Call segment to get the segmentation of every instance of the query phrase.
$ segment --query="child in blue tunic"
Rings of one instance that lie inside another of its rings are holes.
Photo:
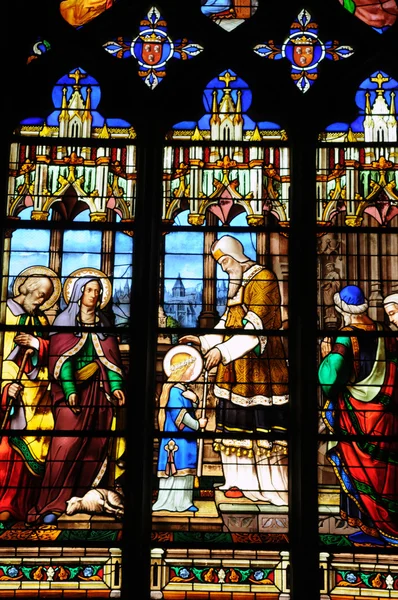
[[[207,418],[196,419],[195,410],[198,405],[198,397],[186,384],[197,379],[199,375],[195,366],[196,359],[194,355],[182,351],[174,355],[171,359],[171,372],[167,382],[163,386],[160,400],[159,427],[165,434],[160,441],[157,470],[157,474],[160,480],[158,498],[152,508],[153,511],[163,511],[180,512],[187,511],[197,512],[197,508],[193,503],[194,477],[196,473],[198,456],[197,440],[193,438],[172,437],[174,432],[193,432],[205,427],[207,423]]]

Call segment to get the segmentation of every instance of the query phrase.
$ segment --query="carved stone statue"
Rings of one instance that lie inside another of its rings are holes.
[[[321,286],[323,290],[324,316],[325,324],[327,328],[336,328],[339,319],[334,307],[334,295],[341,289],[340,275],[333,261],[325,264],[326,273],[324,277],[324,282]]]

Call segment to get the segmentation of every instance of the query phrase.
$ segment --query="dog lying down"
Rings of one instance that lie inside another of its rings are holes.
[[[120,493],[110,490],[99,488],[90,489],[83,497],[73,497],[66,502],[67,506],[66,510],[66,514],[70,516],[78,513],[110,515],[121,519],[124,515],[124,508],[123,497]]]

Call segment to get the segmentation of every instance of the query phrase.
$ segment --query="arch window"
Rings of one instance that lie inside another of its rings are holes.
[[[66,7],[85,8],[91,0],[49,2],[44,17],[32,3],[20,15],[12,4],[10,22],[19,39],[3,62],[10,99],[3,125],[4,175],[2,288],[0,315],[2,388],[0,462],[0,592],[10,595],[108,597],[195,600],[282,600],[393,597],[397,594],[395,450],[396,437],[395,370],[397,266],[396,181],[396,2],[291,4],[165,1],[156,11],[167,18],[167,35],[172,47],[179,31],[201,49],[194,60],[169,61],[161,85],[145,85],[134,73],[134,61],[115,61],[113,56],[131,56],[131,32],[153,8],[150,3],[104,2],[94,14],[66,13]],[[313,62],[316,85],[299,89],[292,83],[286,61],[264,60],[252,50],[260,40],[286,40],[287,26],[309,12],[315,29],[338,50],[349,44],[349,60]],[[52,494],[62,498],[62,507],[48,506],[39,499]],[[141,78],[153,72],[148,62]]]

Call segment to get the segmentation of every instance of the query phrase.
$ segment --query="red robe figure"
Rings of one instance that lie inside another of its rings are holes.
[[[74,496],[82,496],[90,489],[98,484],[104,474],[108,452],[109,438],[106,433],[111,430],[114,404],[123,405],[125,401],[124,380],[118,343],[115,336],[101,331],[102,327],[109,327],[110,323],[100,308],[102,302],[103,286],[100,277],[82,277],[75,281],[68,307],[55,320],[53,326],[62,329],[50,336],[49,365],[55,434],[51,441],[40,495],[36,504],[29,512],[27,520],[29,524],[40,523],[55,524],[59,515],[65,512],[67,500]],[[76,327],[76,332],[62,332],[63,326]],[[72,435],[62,435],[67,432]]]

